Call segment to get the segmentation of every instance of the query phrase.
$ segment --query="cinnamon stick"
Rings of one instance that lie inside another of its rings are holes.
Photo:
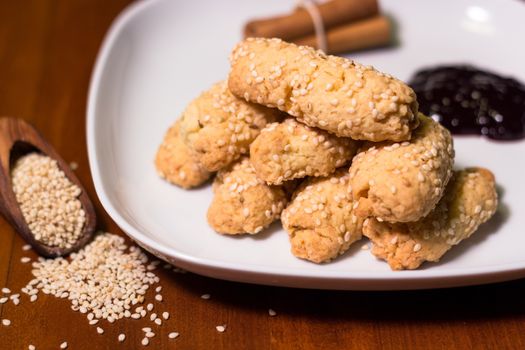
[[[288,15],[250,21],[245,25],[244,32],[244,37],[278,37],[284,40],[290,41],[297,38],[313,34],[315,31],[312,19],[309,13],[304,8],[298,8],[292,13]],[[374,16],[379,13],[379,8],[377,0],[332,0],[318,5],[319,12],[323,20],[323,24],[326,31],[333,27]]]
[[[375,17],[344,25],[339,26],[326,32],[327,42],[327,53],[332,54],[360,50],[373,47],[382,46],[389,44],[391,40],[391,21],[385,16],[375,16]],[[292,41],[297,44],[311,46],[317,48],[317,39],[315,34],[306,37],[298,38]]]

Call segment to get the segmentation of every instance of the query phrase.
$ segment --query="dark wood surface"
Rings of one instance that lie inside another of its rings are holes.
[[[397,292],[354,292],[301,290],[248,285],[216,280],[191,274],[178,274],[162,268],[156,271],[160,277],[164,295],[163,308],[171,313],[171,318],[160,327],[152,325],[152,321],[127,319],[111,324],[102,322],[105,333],[100,336],[81,313],[71,311],[67,300],[40,295],[38,300],[32,304],[24,294],[18,307],[9,302],[0,306],[0,319],[9,319],[13,322],[7,327],[0,325],[0,349],[25,349],[32,343],[39,349],[58,349],[60,343],[67,341],[70,349],[141,349],[142,327],[151,326],[157,334],[147,348],[212,349],[432,349],[525,349],[525,280],[484,286],[444,290]],[[90,74],[101,41],[112,20],[128,4],[127,0],[0,0],[0,114],[21,117],[35,125],[67,162],[78,162],[77,174],[95,204],[100,228],[115,233],[123,234],[105,212],[96,197],[88,166],[85,135],[85,107]],[[0,219],[0,286],[18,290],[31,279],[31,265],[19,262],[22,256],[36,257],[35,253],[22,251],[23,241],[5,220]],[[168,341],[167,334],[172,331],[180,332],[180,338]],[[117,335],[123,331],[128,337],[124,343],[117,343]],[[227,324],[227,331],[219,334],[214,327],[220,324]],[[278,316],[268,317],[268,308],[276,309]],[[199,298],[204,293],[212,294],[210,301]]]

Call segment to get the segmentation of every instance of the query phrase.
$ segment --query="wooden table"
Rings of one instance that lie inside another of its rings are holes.
[[[157,271],[162,281],[165,308],[172,317],[160,327],[152,325],[152,321],[125,319],[112,324],[102,322],[105,333],[100,336],[81,313],[71,311],[69,301],[41,295],[33,304],[24,294],[18,307],[10,302],[0,306],[0,319],[9,318],[13,323],[7,327],[0,325],[0,349],[26,349],[30,343],[40,349],[58,349],[60,343],[67,341],[70,349],[126,349],[141,348],[142,327],[152,326],[157,334],[147,348],[212,349],[334,349],[345,348],[368,349],[433,349],[525,348],[525,280],[477,287],[443,290],[400,292],[346,292],[288,289],[249,285],[216,280],[191,274],[178,274],[161,268]],[[112,20],[127,4],[128,0],[0,0],[0,114],[24,118],[37,127],[67,161],[79,163],[78,176],[95,202],[101,229],[122,234],[97,201],[88,166],[85,135],[86,100],[91,70],[101,41]],[[33,252],[24,252],[21,248],[24,243],[6,222],[0,219],[0,286],[18,290],[31,279],[31,265],[19,262],[22,256],[36,257]],[[227,332],[218,333],[214,326],[227,323]],[[172,331],[180,332],[180,337],[170,341],[166,335]],[[128,336],[124,343],[118,343],[117,336],[122,331]],[[268,316],[268,308],[277,310],[277,317]],[[205,293],[211,294],[211,299],[203,300],[200,296]]]

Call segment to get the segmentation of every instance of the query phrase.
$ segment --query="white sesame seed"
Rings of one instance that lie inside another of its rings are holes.
[[[217,327],[216,325],[216,330],[221,333],[225,332],[226,328],[226,325],[218,325]]]
[[[413,251],[416,252],[420,251],[422,247],[421,244],[417,243],[416,243],[413,248]]]
[[[27,285],[42,289],[46,294],[51,294],[57,297],[70,297],[72,309],[86,313],[90,325],[98,324],[99,319],[106,319],[111,323],[121,318],[128,317],[139,319],[147,314],[143,307],[137,307],[138,311],[132,314],[129,310],[131,306],[144,301],[144,296],[149,286],[159,282],[157,276],[151,272],[146,272],[147,257],[137,246],[132,246],[127,253],[124,239],[116,235],[105,233],[96,236],[94,240],[80,251],[71,255],[70,261],[61,258],[51,259],[42,259],[37,262],[33,263],[33,273],[36,278]],[[158,263],[151,263],[154,267]]]
[[[10,294],[11,292],[11,290],[9,288],[5,287],[1,289],[2,293],[6,294]]]
[[[164,312],[163,311],[162,316],[165,320],[168,320],[170,316],[169,312]]]
[[[60,349],[66,349],[68,347],[68,343],[66,342],[64,342],[60,344]]]
[[[96,330],[98,334],[103,334],[104,332],[104,331],[101,327],[97,327]]]
[[[177,332],[170,332],[168,335],[169,339],[174,339],[178,337],[179,335],[179,333]]]
[[[268,311],[269,316],[273,316],[272,317],[277,315],[276,311],[270,308]]]
[[[147,346],[149,343],[149,339],[146,337],[142,339],[141,343],[143,346]]]
[[[30,298],[30,302],[35,302],[37,299],[39,297],[35,294],[33,295],[31,295]]]
[[[339,104],[339,100],[336,98],[335,98],[330,101],[331,105],[336,106]]]
[[[154,323],[155,323],[160,326],[162,324],[162,320],[160,318],[156,318],[154,321]]]
[[[8,319],[2,319],[2,324],[5,326],[9,326],[11,323],[12,322]]]
[[[23,257],[20,259],[21,263],[27,263],[31,261],[31,258],[27,257]]]
[[[122,333],[118,335],[118,340],[119,342],[123,342],[126,338],[126,335],[123,333]]]
[[[0,304],[3,304],[5,303],[10,299],[6,297],[2,297],[1,299],[0,297]]]
[[[161,294],[156,294],[155,296],[155,300],[156,300],[160,302],[164,299],[163,298]]]
[[[23,246],[22,249],[23,251],[27,251],[31,249],[31,245],[27,244]]]
[[[147,338],[151,338],[155,336],[155,333],[150,331],[148,333],[147,331],[145,335]]]
[[[36,347],[34,345],[30,344],[28,347],[28,350],[36,350]]]
[[[200,296],[202,297],[200,298],[207,300],[211,298],[211,295],[209,294],[204,294]]]
[[[52,247],[68,248],[77,241],[81,234],[86,220],[86,214],[78,198],[81,192],[80,188],[71,182],[59,167],[57,161],[44,155],[36,153],[30,153],[16,160],[11,173],[13,190],[25,220],[36,239],[40,242]],[[52,202],[48,198],[53,198]]]

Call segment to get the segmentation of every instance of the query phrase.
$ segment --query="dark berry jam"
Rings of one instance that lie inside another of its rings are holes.
[[[493,139],[502,140],[513,140],[525,138],[525,85],[512,78],[505,77],[467,65],[454,65],[452,66],[439,66],[418,71],[413,77],[409,83],[417,94],[420,111],[434,118],[446,127],[454,134],[481,134]]]

